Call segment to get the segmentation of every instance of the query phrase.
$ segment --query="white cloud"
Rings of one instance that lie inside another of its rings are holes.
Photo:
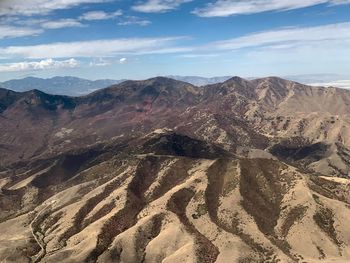
[[[33,27],[37,27],[41,25],[40,24],[50,21],[46,18],[42,18],[22,17],[11,16],[13,17],[8,17],[8,21],[7,21],[3,23],[19,26]]]
[[[278,30],[261,32],[231,39],[212,43],[207,48],[211,48],[219,50],[233,50],[245,48],[259,47],[277,50],[281,50],[285,49],[294,48],[300,46],[306,46],[310,47],[317,46],[331,46],[335,47],[341,45],[349,48],[350,36],[350,22],[347,23],[342,23],[311,27],[303,27],[286,28]]]
[[[111,62],[109,60],[102,58],[98,58],[96,59],[95,59],[89,63],[89,66],[94,67],[94,66],[101,67],[111,65]]]
[[[44,18],[30,18],[8,17],[4,22],[8,24],[14,24],[11,26],[0,26],[1,31],[0,36],[6,34],[7,37],[15,37],[20,36],[35,35],[43,32],[43,29],[57,29],[72,27],[82,27],[87,26],[80,21],[91,20],[103,20],[112,18],[123,15],[121,11],[119,11],[108,13],[101,11],[94,11],[85,13],[77,19],[67,18],[68,19],[51,20]],[[39,30],[38,28],[43,28]]]
[[[20,37],[37,35],[43,32],[41,29],[36,29],[25,27],[18,27],[14,26],[0,25],[0,39],[9,38],[13,38]]]
[[[41,27],[45,28],[46,29],[57,29],[71,27],[83,27],[84,25],[78,21],[74,19],[60,19],[62,20],[52,21],[48,21],[41,23]]]
[[[204,7],[195,9],[193,12],[195,14],[202,17],[222,17],[234,15],[245,14],[250,14],[263,12],[268,11],[279,11],[295,9],[307,7],[322,4],[338,5],[341,4],[349,4],[350,0],[218,0],[208,4]]]
[[[350,57],[346,55],[350,53],[350,23],[341,23],[312,27],[296,27],[256,33],[222,41],[211,43],[197,50],[216,52],[225,52],[227,57],[232,59],[229,63],[237,68],[241,68],[245,73],[238,74],[249,75],[257,74],[249,72],[253,69],[258,69],[260,75],[277,75],[300,74],[313,74],[321,72],[335,72],[342,74],[349,71]]]
[[[350,2],[350,0],[334,0],[330,2],[334,5],[338,5],[349,4]]]
[[[23,62],[11,63],[6,63],[0,64],[0,72],[9,72],[28,71],[32,71],[49,69],[66,68],[73,68],[78,66],[78,61],[72,58],[71,59],[60,61],[55,60],[51,59],[44,59],[46,60],[28,62],[28,61]]]
[[[21,19],[17,17],[12,17],[12,20],[8,17],[0,26],[0,39],[7,38],[13,38],[30,36],[31,37],[36,36],[42,33],[47,29],[56,29],[70,27],[81,27],[86,26],[77,20],[73,19],[47,20],[49,19]]]
[[[341,88],[350,89],[350,80],[336,80],[338,81],[326,82],[312,83],[308,85],[315,86],[332,87],[336,87]]]
[[[176,9],[177,8],[182,4],[187,3],[193,1],[191,0],[148,0],[135,5],[131,8],[135,11],[149,13],[160,13],[165,12]]]
[[[179,57],[186,58],[210,58],[217,57],[223,54],[214,54],[208,53],[206,54],[185,54],[179,55]]]
[[[125,17],[117,24],[121,26],[137,25],[142,26],[146,26],[151,24],[151,21],[143,19],[133,16],[129,16]]]
[[[11,46],[3,48],[0,48],[0,57],[15,58],[25,58],[38,59],[51,57],[54,58],[81,57],[108,57],[120,54],[132,54],[136,55],[141,54],[151,54],[174,53],[187,51],[187,52],[191,51],[191,48],[185,47],[179,47],[176,45],[179,40],[184,39],[184,37],[165,37],[163,38],[129,38],[119,39],[72,42],[63,42],[30,46]]]
[[[81,20],[86,20],[90,21],[97,20],[105,20],[110,19],[115,17],[120,16],[123,14],[122,11],[119,10],[111,13],[109,13],[102,11],[93,11],[85,13],[81,16],[80,17]]]
[[[55,10],[71,8],[82,4],[101,3],[109,1],[110,0],[0,0],[0,15],[45,15]]]
[[[127,58],[121,58],[119,61],[120,64],[126,64],[127,62]]]

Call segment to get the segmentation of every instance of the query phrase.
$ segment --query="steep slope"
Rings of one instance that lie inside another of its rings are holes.
[[[349,91],[340,89],[315,87],[308,86],[276,78],[266,78],[268,79],[255,80],[251,82],[255,83],[259,99],[256,105],[251,108],[248,117],[253,118],[256,116],[262,118],[257,121],[261,128],[275,135],[289,137],[293,134],[301,135],[313,139],[319,139],[334,142],[338,140],[339,136],[348,137],[342,132],[346,132],[348,119],[350,110],[350,104]],[[342,142],[348,144],[347,140]],[[273,122],[272,119],[278,120]]]
[[[11,262],[211,262],[276,262],[346,262],[350,260],[350,233],[346,223],[350,215],[350,152],[349,133],[350,91],[312,87],[274,77],[249,81],[236,77],[222,83],[201,87],[170,79],[160,77],[142,81],[127,81],[82,97],[50,95],[36,90],[20,93],[0,89],[0,261]]]
[[[23,93],[17,93],[15,101],[11,96],[6,100],[11,102],[10,106],[6,104],[6,109],[1,115],[0,130],[2,134],[0,143],[7,152],[2,152],[2,162],[13,161],[30,158],[42,154],[58,154],[64,148],[69,149],[83,146],[110,139],[115,136],[134,136],[130,130],[135,130],[135,133],[144,134],[154,127],[167,125],[176,115],[189,105],[196,102],[196,95],[194,87],[188,84],[161,78],[140,82],[128,82],[78,98],[46,94],[35,90]]]
[[[26,175],[19,175],[12,183],[13,177],[4,179],[8,183],[3,182],[1,203],[2,217],[0,225],[2,230],[0,258],[9,262],[27,261],[40,262],[227,262],[227,258],[232,258],[234,262],[306,262],[320,260],[349,259],[350,234],[345,220],[350,216],[349,203],[349,182],[304,174],[281,162],[269,159],[238,159],[213,145],[210,152],[199,141],[184,137],[179,141],[180,135],[154,133],[131,143],[124,150],[115,144],[115,155],[105,155],[112,152],[111,148],[91,149],[87,152],[74,152],[60,161],[52,159],[53,165],[46,169],[30,172],[30,163]],[[191,150],[178,152],[168,147],[170,141],[181,148],[197,147],[196,152],[205,154],[194,157]],[[27,181],[20,186],[19,181]],[[310,233],[306,239],[304,232]],[[75,168],[70,166],[69,162],[74,164]]]
[[[348,171],[349,165],[347,161],[343,161],[341,148],[347,150],[350,146],[349,135],[350,137],[350,99],[348,90],[307,86],[297,83],[276,78],[268,78],[251,81],[257,85],[257,91],[259,99],[257,103],[251,107],[246,116],[262,134],[273,137],[280,141],[297,142],[293,147],[298,148],[299,141],[302,141],[303,146],[311,147],[320,143],[328,145],[329,150],[322,160],[316,160],[318,163],[310,163],[310,169],[327,175],[332,174],[349,177]]]
[[[241,147],[264,149],[280,141],[301,138],[308,144],[314,144],[320,142],[330,145],[337,159],[341,158],[336,151],[336,143],[340,143],[347,149],[350,145],[349,123],[350,101],[350,91],[330,88],[311,87],[273,77],[249,81],[235,77],[223,83],[201,87],[196,87],[186,83],[164,78],[156,78],[144,81],[128,81],[80,98],[50,95],[37,91],[18,93],[2,90],[1,115],[0,129],[3,135],[0,139],[2,163],[21,160],[49,154],[54,155],[58,153],[64,148],[73,149],[123,136],[128,137],[142,136],[156,129],[168,128],[199,139],[214,142],[229,150],[236,152]],[[344,170],[344,164],[336,162],[336,169]]]
[[[13,91],[8,90],[6,89],[0,88],[0,113],[2,113],[17,100],[20,96],[20,94]]]

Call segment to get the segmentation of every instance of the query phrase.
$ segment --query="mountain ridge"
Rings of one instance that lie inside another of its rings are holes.
[[[188,83],[161,77],[140,81],[127,81],[92,93],[81,97],[73,97],[57,95],[52,95],[37,91],[14,93],[6,100],[0,98],[0,105],[3,117],[22,119],[25,126],[32,122],[24,116],[34,116],[40,112],[47,117],[36,121],[44,122],[48,129],[57,129],[55,133],[60,134],[60,129],[67,129],[80,130],[80,126],[92,131],[95,127],[97,132],[103,132],[101,139],[106,140],[109,134],[116,134],[135,125],[139,127],[141,134],[159,127],[177,128],[186,133],[192,134],[195,126],[198,130],[205,129],[202,118],[217,125],[227,126],[230,121],[245,129],[244,135],[248,141],[257,136],[279,136],[283,139],[305,133],[310,141],[326,140],[330,144],[340,141],[346,145],[350,143],[347,139],[347,118],[344,114],[350,111],[350,92],[346,90],[313,87],[275,77],[271,77],[249,81],[238,77],[234,77],[222,83],[199,87],[194,86]],[[182,122],[188,119],[193,119],[196,114],[201,114],[199,126],[194,125],[190,130]],[[176,114],[180,114],[180,122],[176,125],[170,121]],[[236,133],[243,135],[233,127],[229,128],[231,136]],[[108,120],[119,119],[119,124],[110,124]],[[223,137],[227,136],[227,131],[219,129]],[[290,112],[298,111],[298,116],[294,117]],[[198,134],[199,138],[207,136],[203,130],[204,134]],[[257,133],[253,135],[251,128],[256,129]],[[7,127],[3,126],[2,131],[8,131]],[[314,124],[320,127],[315,131]],[[64,126],[77,126],[71,128]],[[86,136],[91,137],[87,131]],[[209,110],[210,114],[204,112]],[[190,111],[185,110],[190,107]],[[100,129],[97,125],[102,125]]]
[[[116,80],[109,79],[91,80],[70,76],[61,77],[57,76],[51,78],[45,79],[33,77],[28,77],[21,79],[10,80],[0,83],[0,87],[3,86],[4,88],[20,92],[28,91],[32,89],[38,89],[50,94],[76,96],[82,96],[97,90],[105,88],[114,84],[117,84],[127,80],[126,79]],[[284,78],[302,83],[320,86],[330,86],[329,83],[332,82],[337,87],[342,88],[346,88],[346,82],[338,80],[342,80],[347,79],[347,76],[324,74],[322,75],[304,75],[288,76]],[[234,76],[214,77],[184,76],[171,76],[164,76],[170,78],[189,83],[196,86],[203,86],[225,82],[227,80]],[[250,77],[248,80],[259,79]]]
[[[128,81],[79,97],[52,95],[37,91],[18,93],[0,89],[0,169],[0,259],[15,262],[182,262],[226,262],[229,257],[235,262],[294,262],[349,261],[350,233],[346,223],[350,213],[350,123],[350,91],[309,86],[275,77],[251,80],[234,77],[221,83],[198,87],[185,82],[160,77],[142,81]]]

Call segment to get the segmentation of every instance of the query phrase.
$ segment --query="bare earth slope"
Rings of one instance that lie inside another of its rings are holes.
[[[38,91],[20,93],[0,89],[0,262],[231,262],[348,262],[350,258],[350,231],[346,223],[350,215],[350,143],[349,138],[350,91],[331,88],[311,87],[277,78],[268,78],[249,81],[236,77],[223,83],[200,87],[166,78],[156,78],[144,81],[128,81],[83,97],[54,96]]]

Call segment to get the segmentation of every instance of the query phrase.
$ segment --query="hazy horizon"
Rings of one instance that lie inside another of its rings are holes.
[[[0,82],[0,88],[21,92],[33,90],[39,90],[49,94],[75,96],[82,96],[107,87],[121,83],[125,81],[143,81],[146,79],[103,79],[91,80],[83,78],[79,78],[72,76],[54,76],[56,77],[49,78],[27,77]],[[266,79],[266,77],[277,77],[284,79],[311,86],[334,87],[344,89],[350,89],[350,78],[346,76],[327,74],[321,75],[310,75],[278,76],[255,77],[243,78],[249,81],[256,79]],[[240,77],[238,76],[220,76],[212,77],[188,76],[177,76],[171,75],[169,76],[155,76],[148,79],[153,79],[158,77],[169,78],[179,81],[186,82],[198,87],[225,82],[234,77]]]

